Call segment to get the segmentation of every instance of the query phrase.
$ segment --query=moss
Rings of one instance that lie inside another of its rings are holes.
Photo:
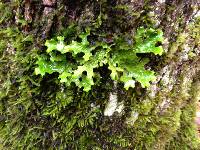
[[[172,138],[168,144],[167,143],[166,149],[182,149],[186,150],[191,149],[197,150],[198,149],[200,145],[200,141],[197,134],[197,128],[195,124],[194,125],[195,120],[194,120],[196,113],[195,115],[196,109],[196,104],[198,100],[199,83],[198,79],[195,83],[194,81],[192,88],[190,92],[191,92],[192,96],[187,103],[187,105],[181,109],[180,123],[181,125],[178,129],[176,135]]]
[[[169,149],[198,149],[199,145],[199,141],[196,135],[196,128],[193,123],[195,112],[195,103],[197,100],[199,88],[198,74],[199,62],[198,50],[199,44],[199,20],[196,20],[187,31],[187,38],[181,34],[177,38],[171,34],[173,32],[182,33],[182,26],[180,31],[176,31],[167,25],[165,21],[161,22],[161,27],[166,30],[165,35],[169,42],[173,41],[175,46],[166,55],[161,58],[150,55],[141,57],[149,57],[153,62],[145,66],[154,68],[159,73],[157,81],[153,82],[151,87],[147,89],[142,89],[140,85],[136,83],[136,87],[127,91],[123,90],[123,85],[119,84],[116,90],[118,94],[119,100],[124,102],[124,110],[121,116],[115,114],[110,118],[103,115],[104,108],[109,98],[109,92],[113,92],[113,84],[109,77],[110,72],[107,72],[105,65],[98,69],[103,78],[98,78],[102,84],[96,86],[88,93],[84,92],[74,85],[67,87],[57,79],[57,74],[49,74],[43,78],[34,74],[35,63],[38,57],[43,51],[44,39],[41,37],[42,33],[38,28],[47,26],[48,22],[44,21],[45,25],[42,25],[40,18],[41,5],[35,8],[37,13],[33,19],[32,31],[27,34],[23,32],[23,25],[19,23],[15,25],[15,20],[11,11],[19,5],[11,1],[12,5],[9,3],[0,4],[1,8],[7,13],[1,17],[0,42],[0,113],[0,149],[84,149],[134,149],[138,150]],[[108,43],[121,34],[128,39],[130,38],[129,34],[135,33],[135,28],[141,25],[147,26],[151,26],[155,16],[149,16],[149,12],[156,7],[148,7],[144,5],[151,5],[151,0],[144,3],[137,2],[127,6],[127,1],[101,1],[101,6],[102,20],[97,23],[98,29],[92,29],[95,34],[88,38],[94,43],[96,39],[106,41]],[[88,13],[92,15],[94,10],[95,12],[93,17],[82,16],[78,15],[68,21],[63,18],[61,22],[61,27],[55,31],[51,29],[49,36],[60,34],[73,35],[75,39],[85,25],[93,26],[94,20],[89,20],[99,16],[99,1],[94,4],[87,0],[88,6],[92,6]],[[78,1],[75,3],[68,1],[67,6],[60,1],[59,8],[56,12],[53,17],[58,16],[63,13],[67,16],[64,9],[68,7],[80,15],[86,6],[83,5],[85,1]],[[188,43],[191,52],[195,54],[194,56],[185,62],[180,58],[185,47],[184,42]],[[172,14],[176,9],[174,0],[171,6],[165,12],[169,14],[163,17],[164,19],[177,14]],[[70,24],[70,22],[75,22],[75,26],[72,25],[71,31],[66,30],[62,32],[60,28],[64,28]],[[137,112],[137,116],[130,125],[126,122],[134,113],[133,112]],[[81,7],[76,12],[77,2],[81,2]],[[81,25],[81,17],[85,18],[85,24]],[[172,18],[177,20],[176,24],[185,19]],[[162,74],[163,65],[168,67]],[[54,21],[53,28],[58,22]],[[19,18],[23,19],[23,12]],[[76,20],[80,21],[78,24]]]

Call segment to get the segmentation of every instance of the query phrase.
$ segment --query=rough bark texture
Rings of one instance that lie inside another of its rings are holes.
[[[200,146],[194,119],[196,110],[196,104],[200,97],[199,93],[200,89],[200,20],[197,16],[199,8],[198,0],[168,0],[164,1],[160,0],[98,0],[94,1],[86,0],[45,0],[41,1],[35,0],[27,0],[5,1],[0,2],[0,62],[0,128],[0,148],[5,149],[98,149],[134,149],[138,150],[143,149],[151,150],[174,149],[198,149]],[[49,39],[58,35],[67,35],[66,28],[73,24],[77,27],[73,34],[77,35],[87,27],[91,28],[92,32],[91,41],[96,38],[110,42],[115,35],[128,36],[133,35],[138,27],[142,26],[146,27],[159,28],[163,30],[165,39],[162,44],[165,52],[162,56],[157,56],[150,54],[141,57],[146,57],[150,58],[150,62],[146,67],[156,72],[157,76],[157,80],[151,84],[151,86],[145,89],[138,84],[134,89],[129,89],[127,92],[120,83],[113,87],[113,83],[105,69],[100,70],[103,76],[102,85],[96,86],[88,93],[86,93],[74,86],[67,87],[59,82],[57,74],[46,75],[46,77],[36,76],[34,72],[35,64],[38,55],[42,54],[45,49],[44,44],[46,39]],[[125,106],[122,114],[115,113],[110,117],[104,116],[103,112],[108,101],[111,92],[117,93],[118,101],[123,102]],[[104,16],[101,18],[102,24],[98,28],[94,28],[100,13]],[[131,120],[131,124],[127,124],[127,119]],[[101,37],[100,34],[105,36]]]

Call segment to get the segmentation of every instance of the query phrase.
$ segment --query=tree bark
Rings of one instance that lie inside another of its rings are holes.
[[[45,0],[41,1],[33,0],[25,0],[5,1],[0,2],[0,27],[0,54],[1,58],[0,71],[0,119],[1,123],[0,140],[2,149],[134,149],[138,150],[143,149],[151,150],[178,149],[198,149],[199,145],[199,141],[197,129],[195,122],[196,105],[200,97],[200,40],[200,31],[199,6],[198,0],[141,0],[137,1],[133,0],[97,0],[93,1],[89,0]],[[81,91],[83,90],[73,86],[68,87],[59,82],[57,74],[47,75],[43,77],[35,75],[34,70],[37,57],[42,54],[45,49],[44,44],[47,39],[51,39],[58,35],[66,35],[66,28],[71,25],[75,25],[77,29],[74,34],[78,34],[82,30],[89,27],[94,34],[90,37],[92,42],[99,35],[107,35],[100,39],[109,42],[117,35],[128,37],[135,33],[136,29],[141,26],[163,29],[165,41],[162,44],[165,53],[161,56],[156,56],[152,54],[147,55],[150,61],[145,68],[156,71],[156,80],[146,89],[142,88],[140,84],[136,82],[136,88],[126,91],[121,83],[115,83],[106,75],[110,74],[103,69],[99,71],[103,74],[103,85],[96,86],[88,93]],[[122,113],[115,112],[111,115],[106,116],[105,110],[112,98],[124,104]],[[100,14],[102,14],[102,22],[98,29],[92,28]]]

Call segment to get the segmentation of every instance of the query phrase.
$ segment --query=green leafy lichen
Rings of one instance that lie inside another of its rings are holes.
[[[93,60],[100,64],[93,70],[94,76],[92,77],[94,84],[90,93],[82,92],[82,90],[73,86],[65,87],[64,84],[59,82],[58,75],[63,66],[68,65],[72,68],[72,73],[86,62],[81,52],[74,55],[73,51],[62,54],[56,48],[49,53],[43,51],[39,51],[34,48],[42,47],[40,33],[32,36],[32,33],[37,33],[38,29],[34,29],[27,35],[19,29],[13,28],[15,20],[12,10],[16,10],[17,7],[12,4],[18,2],[23,5],[25,5],[18,0],[14,2],[10,2],[6,5],[3,4],[1,11],[2,12],[0,37],[0,54],[1,58],[0,69],[0,121],[0,149],[84,149],[82,150],[91,149],[97,150],[106,149],[161,149],[159,145],[163,146],[167,143],[164,149],[198,149],[199,145],[196,135],[196,128],[194,128],[195,105],[193,104],[198,100],[193,97],[186,99],[185,96],[180,96],[185,91],[179,83],[177,89],[171,93],[166,93],[161,89],[159,96],[154,99],[143,98],[143,92],[140,100],[140,91],[136,89],[135,97],[123,95],[120,87],[119,99],[124,101],[125,109],[123,116],[119,118],[115,116],[110,120],[106,117],[104,117],[102,111],[108,99],[108,92],[112,89],[112,84],[108,78],[101,77],[99,72],[109,75],[112,73],[104,68],[112,67],[112,72],[117,71],[112,78],[119,81],[123,79],[123,71],[117,69],[119,60],[113,60],[113,64],[103,62],[105,55],[112,59],[123,54],[120,58],[122,63],[128,55],[132,63],[133,60],[129,54],[136,55],[136,62],[145,64],[149,61],[141,57],[146,55],[141,54],[143,49],[136,50],[137,44],[137,33],[134,37],[135,41],[131,45],[119,35],[112,45],[101,42],[92,43],[97,39],[92,37],[95,34],[88,35],[87,39],[88,43],[87,48],[93,47],[95,44],[95,49],[91,51],[92,55],[88,60],[89,62],[95,56],[99,57]],[[167,111],[169,115],[165,114],[157,114],[153,112],[157,109],[157,105],[165,96],[170,97],[176,95],[171,101],[176,103]],[[34,74],[35,64],[35,58],[40,55],[38,60],[42,64],[43,60],[48,63],[45,69],[54,65],[49,75],[44,71],[43,78]],[[191,29],[196,32],[190,32],[188,39],[191,43],[191,47],[196,42],[196,48],[191,48],[191,52],[198,56],[198,49],[199,41],[197,37],[199,28],[192,25]],[[79,44],[82,40],[76,39],[75,34],[70,32],[70,36],[66,33],[60,34],[65,37],[63,42],[66,46],[71,44],[72,39]],[[127,126],[125,122],[130,117],[125,115],[131,109],[130,116],[136,112],[140,115],[133,120],[130,120],[131,126]],[[109,25],[114,29],[114,23],[119,22],[118,17],[123,28],[128,22],[121,19],[118,13],[113,20],[117,21]],[[141,36],[143,44],[149,38],[147,32],[143,32]],[[189,63],[186,67],[193,68],[190,63],[199,57],[192,57]],[[133,76],[132,79],[126,86],[133,85],[136,80]],[[134,18],[138,18],[142,13],[138,10]],[[137,25],[142,23],[143,17],[139,20],[137,19]],[[199,91],[196,85],[191,91]],[[106,46],[111,48],[107,55]],[[183,49],[181,42],[179,47],[179,51]],[[9,28],[6,28],[8,23],[13,25]],[[81,77],[87,75],[83,70]],[[115,9],[121,9],[125,10],[125,8],[120,7]],[[37,20],[35,24],[41,26]],[[13,22],[8,19],[13,17]],[[99,28],[100,20],[96,27]],[[6,9],[10,12],[4,13]],[[100,84],[96,86],[97,80]],[[124,14],[123,18],[128,18]],[[110,17],[107,21],[111,22]],[[60,40],[55,39],[56,43]],[[58,48],[62,48],[62,44]],[[104,29],[107,30],[107,25]],[[152,46],[158,47],[153,44]],[[165,28],[165,26],[160,27]]]
[[[47,40],[45,44],[47,48],[46,52],[50,55],[46,56],[46,55],[39,57],[37,62],[38,66],[35,70],[36,74],[40,74],[43,76],[47,73],[51,74],[54,72],[58,72],[60,81],[65,82],[68,86],[72,83],[75,83],[79,88],[83,87],[86,92],[91,90],[91,86],[95,84],[94,79],[98,73],[93,71],[104,65],[108,66],[108,68],[111,72],[110,76],[112,80],[123,81],[125,89],[129,90],[128,89],[135,86],[135,80],[141,83],[142,87],[147,87],[151,84],[148,82],[155,80],[155,76],[153,71],[147,70],[143,66],[148,63],[148,59],[142,59],[136,55],[139,53],[152,53],[160,55],[162,54],[163,50],[161,46],[156,46],[157,43],[163,41],[163,34],[161,30],[150,29],[146,29],[142,27],[138,29],[134,38],[135,40],[135,44],[129,44],[128,42],[124,42],[125,43],[124,47],[122,46],[117,47],[120,43],[115,42],[111,44],[104,42],[97,42],[93,45],[89,42],[87,38],[90,34],[89,30],[79,35],[81,41],[72,41],[69,45],[65,41],[65,37],[60,36],[55,39]],[[71,54],[71,58],[68,56]],[[83,56],[79,55],[83,54]]]

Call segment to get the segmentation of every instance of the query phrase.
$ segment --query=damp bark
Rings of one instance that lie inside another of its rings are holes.
[[[0,56],[1,60],[0,67],[0,148],[5,149],[123,149],[153,149],[198,149],[199,143],[197,128],[195,124],[196,104],[199,100],[200,48],[200,33],[199,4],[197,0],[190,1],[184,0],[138,0],[98,0],[94,1],[86,0],[59,0],[49,0],[37,1],[25,0],[7,1],[3,0],[0,4]],[[150,87],[143,89],[139,83],[128,91],[124,89],[122,84],[113,82],[109,77],[110,72],[104,66],[98,70],[102,76],[101,85],[95,85],[90,92],[85,92],[74,85],[68,86],[59,82],[57,73],[43,77],[35,75],[34,70],[37,56],[43,54],[45,41],[59,35],[69,35],[65,29],[70,26],[76,26],[76,30],[71,33],[76,36],[87,27],[94,33],[89,39],[91,43],[97,38],[110,44],[117,34],[128,38],[134,34],[137,28],[141,26],[163,29],[165,40],[162,44],[165,52],[161,57],[150,54],[141,57],[148,57],[151,61],[145,67],[156,72],[156,81],[152,82]],[[107,109],[110,104],[114,105],[112,112]],[[102,20],[97,20],[100,15]]]

